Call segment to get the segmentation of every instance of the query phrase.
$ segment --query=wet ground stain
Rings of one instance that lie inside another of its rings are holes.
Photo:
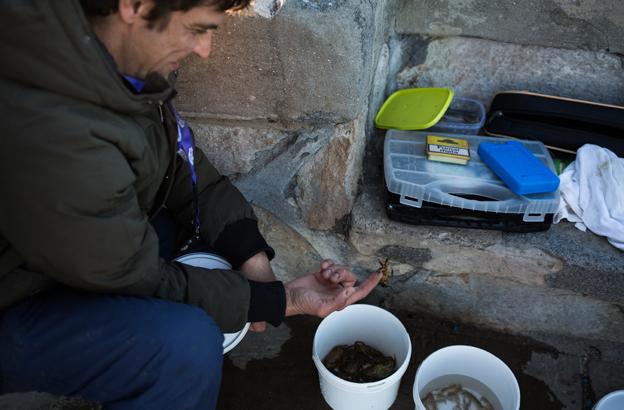
[[[249,362],[244,370],[234,366],[229,358],[225,357],[222,385],[218,408],[224,410],[261,409],[331,409],[323,400],[319,386],[318,375],[311,358],[314,333],[321,319],[308,317],[287,318],[285,322],[291,330],[292,336],[284,345],[277,358]],[[402,379],[397,399],[391,409],[395,410],[414,409],[412,391],[417,367],[429,354],[445,346],[463,344],[482,348],[501,358],[513,371],[520,385],[522,401],[521,410],[561,410],[563,406],[543,382],[523,373],[523,367],[530,359],[533,352],[555,355],[559,354],[554,349],[527,338],[503,334],[414,314],[392,311],[406,327],[411,336],[412,346],[412,355],[408,369]]]

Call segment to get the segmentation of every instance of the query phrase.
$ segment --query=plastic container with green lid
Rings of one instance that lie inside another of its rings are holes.
[[[448,88],[414,88],[408,89],[400,90],[392,94],[384,103],[378,113],[375,119],[376,127],[384,129],[413,130],[423,130],[432,127],[440,120],[447,110],[453,98],[454,93],[452,89]]]
[[[486,112],[484,105],[480,102],[476,100],[455,96],[449,107],[444,115],[437,124],[430,129],[430,131],[442,132],[454,134],[473,135],[478,135],[485,122]]]

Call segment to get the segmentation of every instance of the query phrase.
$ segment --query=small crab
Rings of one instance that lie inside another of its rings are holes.
[[[382,274],[382,277],[379,283],[382,287],[387,287],[389,286],[388,282],[389,278],[393,276],[393,270],[388,266],[389,264],[389,258],[386,258],[383,262],[379,259],[380,266],[379,270]]]

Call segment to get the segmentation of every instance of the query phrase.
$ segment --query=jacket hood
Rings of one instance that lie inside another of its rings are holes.
[[[91,29],[78,0],[0,0],[0,57],[3,61],[0,65],[0,77],[29,86],[43,89],[59,94],[86,101],[118,111],[130,113],[144,111],[149,99],[164,99],[172,93],[170,88],[156,94],[144,95],[136,95],[129,91],[117,72],[114,63]]]

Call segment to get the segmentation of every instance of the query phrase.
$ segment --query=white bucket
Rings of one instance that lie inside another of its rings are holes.
[[[210,269],[232,269],[231,263],[217,255],[206,253],[190,253],[180,257],[175,261],[192,266]],[[223,352],[224,354],[233,349],[244,337],[248,330],[250,323],[247,323],[240,331],[232,333],[224,333]]]
[[[313,360],[319,372],[320,387],[325,400],[334,410],[363,409],[387,409],[393,404],[397,396],[401,378],[407,369],[411,355],[411,345],[410,338],[403,324],[393,315],[387,311],[376,306],[360,304],[350,306],[340,311],[332,313],[323,320],[316,331],[313,344]],[[349,382],[334,375],[323,365],[322,361],[332,348],[338,345],[351,345],[357,341],[361,341],[388,356],[396,358],[397,369],[392,375],[380,381],[368,383],[361,383]]]
[[[516,379],[513,373],[505,363],[495,356],[484,350],[470,346],[457,345],[448,347],[438,350],[430,355],[422,362],[417,371],[413,391],[413,396],[417,410],[426,410],[420,397],[426,395],[429,391],[445,387],[458,381],[465,387],[472,390],[478,390],[477,384],[471,385],[471,379],[486,386],[490,394],[494,395],[496,400],[489,398],[485,391],[481,391],[494,407],[497,400],[503,408],[498,410],[518,410],[520,406],[520,390]],[[430,384],[437,380],[440,385],[436,383]]]
[[[624,390],[618,390],[620,391],[615,391],[605,396],[595,405],[594,410],[620,410],[624,409]]]

